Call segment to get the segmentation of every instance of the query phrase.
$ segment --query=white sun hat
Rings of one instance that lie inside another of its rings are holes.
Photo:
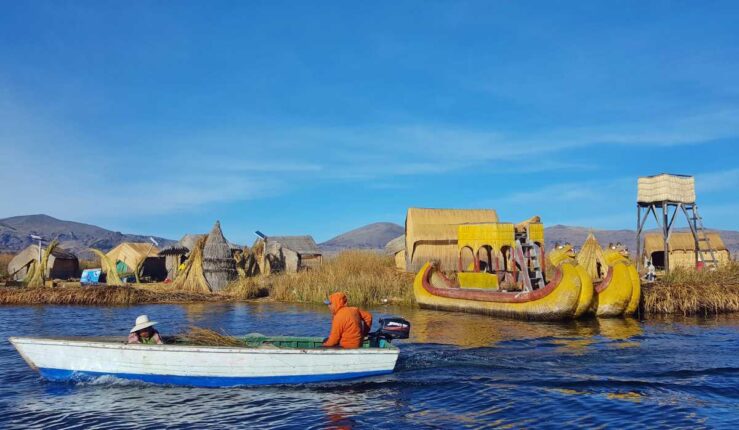
[[[141,315],[136,318],[135,325],[130,331],[130,333],[133,333],[138,331],[152,326],[158,323],[154,321],[150,321],[148,316],[146,315]]]

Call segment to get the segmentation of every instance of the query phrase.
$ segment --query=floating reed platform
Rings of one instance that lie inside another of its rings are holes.
[[[709,315],[725,313],[739,312],[739,263],[733,262],[714,271],[706,270],[699,272],[692,270],[676,269],[667,276],[652,284],[642,286],[643,303],[643,310],[646,315],[654,314]]]
[[[0,305],[43,305],[47,304],[62,305],[85,305],[102,306],[148,304],[184,303],[203,302],[222,302],[232,300],[231,296],[177,291],[161,288],[137,288],[129,286],[62,286],[64,287],[44,288],[10,287],[0,288]]]

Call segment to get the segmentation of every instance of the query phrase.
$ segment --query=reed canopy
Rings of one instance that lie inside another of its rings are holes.
[[[438,261],[441,270],[456,270],[458,263],[458,253],[457,242],[459,225],[469,223],[491,223],[498,222],[497,212],[491,209],[442,209],[408,208],[405,224],[405,236],[406,270],[416,272],[428,261]]]
[[[659,175],[640,177],[638,183],[637,201],[640,203],[652,203],[669,202],[689,204],[696,202],[695,183],[694,177],[690,176],[669,174],[659,174]]]
[[[668,244],[670,267],[675,268],[679,267],[688,269],[694,268],[696,264],[695,257],[696,247],[695,240],[691,232],[673,232],[670,237]],[[664,268],[664,247],[663,238],[661,233],[648,233],[644,235],[643,258],[651,261],[654,266],[659,269]],[[731,256],[730,252],[724,243],[719,233],[714,232],[710,232],[705,234],[709,238],[710,245],[719,264],[726,264],[731,261]]]
[[[578,264],[584,268],[593,280],[597,280],[605,278],[608,268],[608,266],[604,258],[603,250],[593,233],[591,232],[586,239],[576,257]]]

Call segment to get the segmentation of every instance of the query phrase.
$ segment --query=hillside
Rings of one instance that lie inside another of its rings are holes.
[[[8,252],[15,253],[27,247],[32,241],[29,235],[38,235],[49,241],[53,239],[58,239],[62,247],[83,255],[87,254],[90,247],[97,248],[106,251],[124,241],[139,242],[149,242],[149,236],[126,234],[116,232],[92,225],[69,221],[60,220],[47,215],[37,215],[19,216],[8,218],[0,219],[0,252]],[[161,246],[166,246],[175,242],[171,240],[155,237]]]
[[[337,236],[319,245],[323,251],[334,252],[346,249],[359,249],[378,250],[383,249],[386,243],[404,233],[404,227],[394,223],[384,222],[378,222],[355,229]]]

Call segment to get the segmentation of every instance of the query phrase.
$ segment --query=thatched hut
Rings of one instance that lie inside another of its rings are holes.
[[[106,255],[111,261],[115,262],[118,274],[133,274],[138,266],[142,264],[140,276],[148,278],[154,281],[161,281],[165,279],[167,275],[164,256],[158,256],[159,250],[157,247],[150,243],[123,242],[109,251]]]
[[[497,214],[493,209],[440,209],[408,208],[405,224],[405,238],[406,270],[416,272],[428,261],[435,260],[439,262],[441,270],[456,270],[458,266],[459,251],[457,247],[458,229],[459,224],[499,222]]]
[[[181,245],[180,243],[176,243],[165,248],[159,251],[158,255],[165,258],[165,265],[167,273],[167,279],[174,280],[176,278],[181,266],[185,262],[190,249]]]
[[[603,255],[603,249],[591,231],[577,254],[577,260],[579,265],[585,268],[585,269],[593,280],[602,279],[606,276],[608,268]]]
[[[232,247],[226,240],[221,229],[220,222],[216,221],[203,246],[203,272],[206,280],[211,290],[215,292],[225,289],[227,285],[238,277],[236,266],[236,262],[233,257]]]
[[[186,261],[190,254],[196,247],[199,241],[207,238],[207,234],[185,234],[177,243],[169,246],[159,251],[158,255],[165,258],[165,265],[167,272],[167,279],[175,280],[182,266]]]
[[[294,273],[302,270],[306,270],[318,268],[322,263],[322,252],[311,235],[304,235],[302,236],[269,236],[266,240],[262,238],[257,239],[252,248],[256,251],[261,251],[260,265],[262,269],[262,274],[267,274],[281,272]]]
[[[695,240],[691,232],[673,232],[668,243],[670,268],[682,267],[683,268],[694,268],[696,264],[695,256],[696,250]],[[644,242],[642,258],[650,260],[656,269],[664,269],[664,249],[662,233],[648,233],[644,235]],[[731,257],[730,252],[717,232],[711,232],[706,234],[709,240],[718,264],[725,264],[731,261]],[[709,258],[707,253],[702,254]]]
[[[390,241],[385,245],[385,253],[393,257],[395,262],[396,267],[398,270],[405,271],[406,269],[406,263],[405,240],[405,235],[401,235]]]
[[[78,257],[69,251],[57,246],[53,250],[48,260],[44,279],[69,279],[78,277],[80,273]],[[13,257],[8,265],[8,273],[11,278],[19,281],[25,278],[31,265],[39,259],[39,248],[38,244],[32,244]]]

